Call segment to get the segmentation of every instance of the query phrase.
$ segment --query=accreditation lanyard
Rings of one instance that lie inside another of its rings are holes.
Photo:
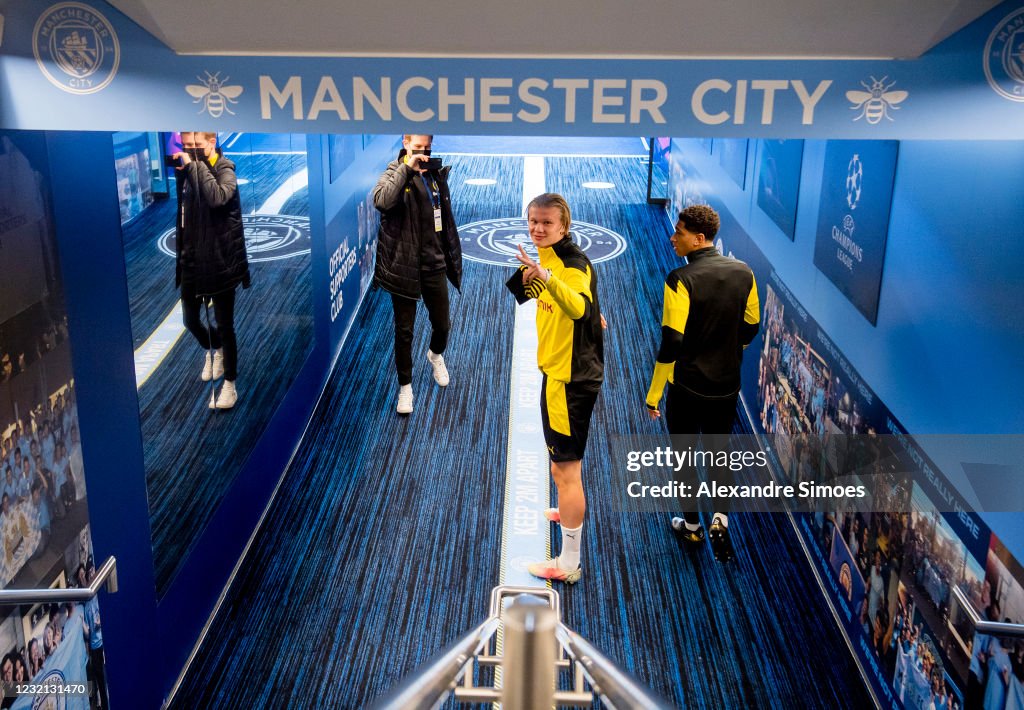
[[[428,182],[427,173],[422,173],[421,178],[431,202],[433,210],[434,228],[437,233],[442,232],[442,223],[439,188],[436,181],[432,175]]]

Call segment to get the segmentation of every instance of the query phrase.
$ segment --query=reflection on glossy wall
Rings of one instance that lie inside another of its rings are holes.
[[[232,199],[228,166],[234,164],[251,286],[235,288],[233,321],[237,342],[237,400],[232,408],[212,408],[224,387],[216,350],[207,369],[205,349],[183,323],[181,292],[174,282],[179,236],[174,224],[181,219],[177,184],[183,181],[180,160],[170,159],[182,149],[180,134],[113,134],[120,192],[130,196],[129,212],[135,213],[122,226],[143,440],[157,591],[161,597],[236,477],[312,348],[314,335],[310,287],[310,241],[305,136],[220,133],[217,138],[219,157],[202,168],[198,174],[217,180],[216,190],[187,192],[181,200],[197,207],[185,217],[190,232],[182,239],[185,250],[192,240],[210,239],[213,251],[222,248],[216,218],[198,217]],[[201,328],[217,328],[217,296],[198,307]],[[153,203],[134,209],[147,201],[145,185],[162,183],[167,193],[153,192]],[[150,172],[133,183],[132,165],[149,164]]]
[[[60,263],[57,256],[49,180],[48,156],[43,133],[0,131],[0,586],[8,588],[84,587],[95,571],[89,525],[85,478]],[[98,606],[96,599],[86,604],[41,604],[2,608],[0,624],[0,669],[16,682],[41,681],[60,673],[64,683],[93,679],[92,670],[102,662],[103,652]]]

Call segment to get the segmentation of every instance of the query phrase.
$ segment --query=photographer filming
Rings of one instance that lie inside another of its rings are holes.
[[[395,361],[400,388],[396,410],[400,415],[413,412],[412,369],[412,343],[417,301],[422,300],[427,310],[432,330],[426,358],[431,364],[435,381],[442,388],[449,384],[449,375],[442,355],[446,347],[450,329],[448,280],[459,290],[462,276],[462,258],[460,241],[451,206],[447,178],[450,167],[441,167],[440,160],[430,158],[432,135],[404,135],[402,149],[379,179],[373,191],[374,205],[382,213],[378,239],[374,283],[390,293],[393,307],[395,334]]]
[[[172,156],[182,164],[177,169],[178,218],[176,224],[176,268],[175,285],[180,287],[184,325],[206,351],[201,380],[208,381],[225,378],[219,394],[211,395],[209,409],[230,409],[237,403],[237,342],[234,325],[235,291],[240,282],[245,289],[251,286],[235,166],[216,146],[217,134],[212,132],[182,132],[182,150]],[[201,307],[206,306],[208,324],[210,301],[217,325],[205,326],[200,317]]]

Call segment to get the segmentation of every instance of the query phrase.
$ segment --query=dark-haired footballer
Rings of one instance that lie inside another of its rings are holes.
[[[693,205],[680,212],[675,230],[670,239],[676,254],[687,259],[687,264],[670,272],[665,280],[661,343],[646,401],[647,411],[652,420],[660,417],[659,404],[667,382],[666,416],[669,434],[702,436],[705,451],[726,451],[736,414],[743,349],[752,341],[759,329],[759,301],[753,272],[745,262],[719,254],[713,242],[720,225],[719,214],[708,205]],[[728,502],[726,498],[717,501],[709,532],[716,558],[723,562],[733,556],[728,534]],[[672,528],[687,542],[702,542],[705,536],[697,511],[686,511],[683,518],[672,519]],[[729,485],[732,479],[728,466],[713,469],[718,484]]]
[[[590,260],[573,241],[569,232],[571,217],[569,207],[561,195],[546,193],[533,199],[528,206],[529,234],[539,251],[540,263],[534,262],[520,246],[517,259],[523,264],[506,284],[521,304],[532,297],[537,299],[538,365],[544,375],[541,398],[542,425],[551,463],[550,470],[558,492],[558,507],[544,511],[548,519],[561,525],[562,551],[556,558],[529,565],[528,570],[533,576],[573,584],[581,578],[580,552],[582,528],[586,505],[581,472],[592,412],[603,380],[603,322],[597,295],[597,278]]]

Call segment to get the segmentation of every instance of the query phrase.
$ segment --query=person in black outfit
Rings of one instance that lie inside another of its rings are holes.
[[[201,375],[203,381],[225,378],[219,394],[211,396],[209,407],[213,409],[231,409],[238,398],[235,384],[238,370],[237,341],[234,322],[235,292],[238,285],[249,288],[250,279],[235,166],[216,145],[216,132],[182,132],[182,151],[173,155],[182,162],[177,172],[178,215],[176,225],[176,286],[180,286],[184,325],[207,352]],[[201,312],[206,305],[208,323],[209,305],[211,301],[217,325],[208,328],[202,323]]]
[[[665,282],[661,343],[650,388],[646,396],[647,411],[652,420],[660,417],[659,405],[666,383],[668,387],[666,417],[670,435],[703,435],[703,449],[709,452],[728,451],[729,437],[736,415],[743,349],[752,341],[759,328],[759,303],[754,275],[744,262],[721,255],[712,243],[721,223],[716,211],[705,205],[693,205],[681,211],[671,242],[677,255],[687,258],[687,264],[669,273]],[[717,500],[710,533],[716,558],[723,561],[731,556],[727,527],[728,499]],[[673,518],[673,528],[688,542],[701,542],[705,537],[697,511],[687,511],[683,519]],[[711,467],[719,484],[729,485],[733,479],[728,467]]]
[[[427,310],[432,329],[429,348],[426,356],[432,367],[435,381],[441,387],[449,385],[449,376],[443,356],[450,330],[448,281],[459,290],[462,276],[462,258],[460,241],[452,211],[447,178],[450,168],[426,169],[432,143],[431,135],[405,135],[399,157],[390,163],[373,190],[374,205],[381,213],[373,284],[390,292],[393,308],[395,335],[395,361],[400,389],[396,409],[401,415],[413,412],[412,369],[412,343],[417,301],[422,300]]]

